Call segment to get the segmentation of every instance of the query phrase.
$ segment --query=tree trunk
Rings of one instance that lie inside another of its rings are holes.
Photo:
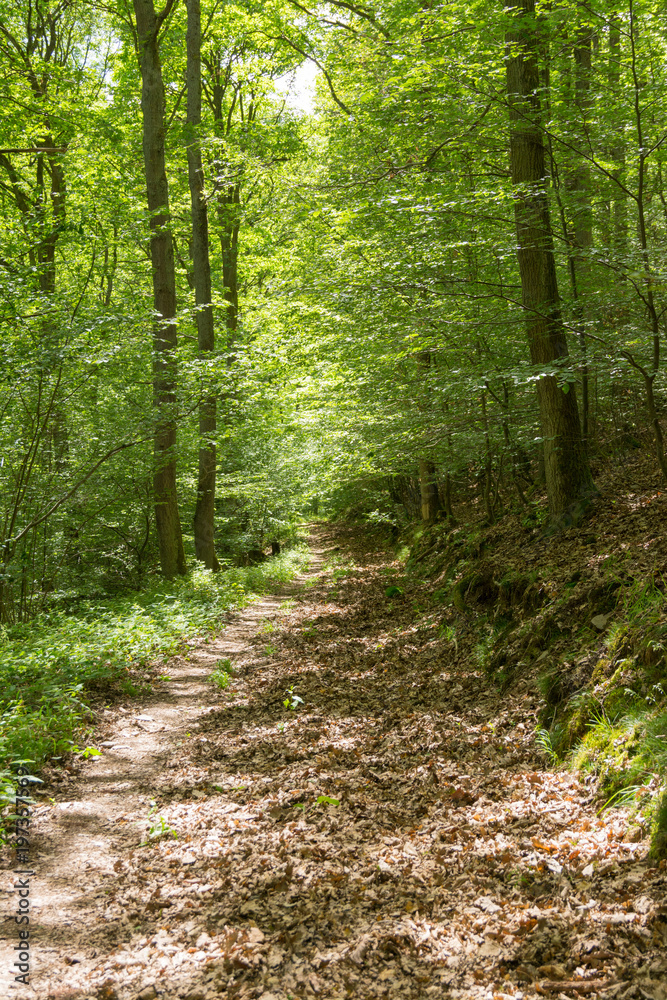
[[[223,269],[224,296],[227,303],[226,315],[227,343],[228,349],[232,347],[234,341],[238,323],[238,244],[240,225],[240,183],[228,188],[220,197],[218,211],[221,228],[221,246]]]
[[[532,363],[537,370],[567,365],[568,349],[560,310],[550,217],[545,182],[545,150],[539,122],[539,84],[535,8],[534,0],[524,0],[507,9],[517,16],[515,25],[507,37],[507,82],[510,129],[510,163],[514,195],[518,261],[522,288],[522,300]],[[569,382],[559,386],[556,375],[544,375],[536,382],[544,447],[545,472],[550,511],[553,517],[559,517],[571,506],[592,493],[594,488],[583,444],[574,384]]]
[[[162,572],[167,579],[186,572],[186,568],[176,490],[176,392],[177,382],[176,349],[177,345],[175,268],[165,161],[164,89],[158,47],[159,29],[174,5],[174,0],[169,0],[160,15],[156,15],[152,0],[133,0],[136,19],[142,82],[143,150],[151,235],[151,254],[153,277],[154,320],[153,327],[153,383],[156,418],[154,437],[154,494],[157,531]]]
[[[618,143],[611,148],[610,155],[615,165],[611,175],[618,183],[613,194],[613,211],[611,243],[615,253],[620,254],[627,252],[628,211],[627,196],[619,185],[626,183],[626,150],[622,132],[620,133]],[[610,94],[615,103],[623,100],[620,84],[621,60],[621,22],[618,14],[612,14],[609,23],[609,76]]]
[[[433,523],[437,518],[440,508],[438,488],[436,478],[436,471],[435,464],[431,461],[420,457],[419,462],[420,490],[421,500],[421,512],[422,520],[427,523]]]
[[[593,215],[591,193],[591,173],[589,164],[584,159],[576,168],[573,187],[574,201],[574,236],[577,253],[576,260],[570,254],[571,268],[576,268],[578,273],[572,277],[576,316],[582,359],[581,369],[582,379],[582,433],[584,445],[588,449],[589,429],[589,371],[586,334],[584,327],[589,289],[590,271],[590,251],[593,245]],[[574,52],[575,74],[575,100],[582,122],[584,135],[589,138],[589,121],[592,109],[590,96],[592,35],[590,27],[578,30]]]
[[[200,0],[187,0],[188,14],[187,43],[187,90],[188,168],[191,199],[192,233],[192,252],[199,354],[204,359],[214,351],[214,322],[211,301],[211,279],[209,253],[208,220],[201,152],[197,133],[201,120],[201,23]],[[216,556],[214,536],[215,528],[216,452],[216,396],[206,383],[210,380],[205,373],[199,408],[199,453],[197,497],[194,518],[194,538],[196,558],[208,568],[217,571],[220,567]]]

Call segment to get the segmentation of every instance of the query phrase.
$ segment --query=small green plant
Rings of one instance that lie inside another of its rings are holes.
[[[287,696],[283,701],[283,706],[291,711],[295,711],[300,704],[304,704],[304,699],[294,693],[294,685],[290,685],[290,687],[286,689],[285,693]]]
[[[551,735],[548,730],[542,727],[538,727],[535,732],[534,740],[536,745],[540,751],[547,759],[551,765],[555,765],[559,760],[558,755],[553,746]]]
[[[385,588],[385,596],[388,598],[397,598],[403,596],[404,592],[403,588],[393,585]]]
[[[147,833],[147,840],[143,842],[140,846],[145,846],[166,837],[172,837],[178,840],[178,834],[174,827],[170,825],[162,815],[157,815],[153,823],[150,822]],[[152,800],[150,804],[151,807],[148,816],[149,820],[154,817],[157,810],[156,800]]]
[[[71,752],[79,756],[83,759],[86,760],[92,757],[101,756],[102,751],[94,747],[88,746],[84,748],[81,748],[74,744],[71,747]]]
[[[271,644],[267,644],[264,648],[266,656],[274,656],[277,652],[277,647]]]
[[[230,659],[217,660],[216,669],[209,674],[208,680],[216,685],[219,689],[225,689],[229,687],[230,677],[232,670]]]
[[[340,802],[337,798],[325,795],[319,795],[316,800],[318,805],[330,805],[339,806]]]

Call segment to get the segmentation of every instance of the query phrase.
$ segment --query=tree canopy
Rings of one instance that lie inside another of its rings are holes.
[[[663,475],[665,285],[662,266],[667,220],[663,178],[666,42],[661,7],[653,2],[597,3],[435,4],[406,0],[378,4],[169,2],[160,11],[148,0],[80,8],[60,0],[21,0],[2,9],[0,147],[2,350],[0,496],[2,511],[1,615],[7,621],[25,618],[56,596],[138,586],[144,573],[182,574],[198,558],[214,570],[289,534],[294,521],[311,511],[357,514],[398,528],[414,519],[456,518],[460,503],[491,523],[514,507],[535,518],[545,489],[554,525],[579,517],[596,488],[591,470],[629,446],[652,448]],[[304,63],[316,70],[313,110],[303,112],[288,95],[289,81]]]

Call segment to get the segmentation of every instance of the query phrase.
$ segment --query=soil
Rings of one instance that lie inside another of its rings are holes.
[[[90,743],[104,752],[60,773],[33,807],[31,839],[31,974],[29,988],[12,980],[17,940],[15,859],[6,855],[0,952],[1,996],[100,1000],[250,998],[436,998],[667,997],[667,870],[648,861],[646,833],[621,809],[600,810],[591,788],[566,772],[548,770],[533,741],[539,697],[532,680],[523,677],[503,695],[475,665],[466,642],[427,632],[402,588],[390,586],[399,569],[386,551],[369,551],[354,533],[316,528],[311,568],[278,595],[265,597],[236,616],[214,641],[193,640],[190,653],[159,667],[149,696],[106,709]],[[234,666],[230,686],[221,690],[206,678],[226,658]]]

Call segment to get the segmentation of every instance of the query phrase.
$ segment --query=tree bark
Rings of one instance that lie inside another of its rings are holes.
[[[187,38],[187,81],[188,169],[191,200],[192,234],[192,255],[194,278],[199,357],[204,359],[213,352],[215,344],[214,321],[211,300],[211,282],[208,219],[201,152],[197,133],[201,120],[201,21],[200,0],[187,0],[188,17]],[[194,538],[196,558],[208,568],[218,572],[220,567],[215,553],[216,427],[216,397],[208,383],[210,378],[204,373],[199,410],[199,449],[197,497],[194,518]]]
[[[507,84],[510,127],[510,163],[514,197],[518,260],[522,289],[522,300],[532,363],[538,371],[567,365],[568,349],[560,309],[546,182],[545,151],[540,122],[537,25],[534,0],[524,0],[507,8],[516,18],[507,36]],[[557,518],[594,491],[592,479],[582,439],[574,383],[567,382],[561,386],[555,374],[539,376],[537,389],[544,449],[546,484],[551,515]]]
[[[186,567],[176,489],[176,399],[177,377],[176,352],[177,342],[174,252],[169,207],[169,195],[165,161],[165,111],[164,90],[158,42],[159,29],[174,5],[174,0],[169,0],[160,15],[156,14],[152,0],[133,0],[136,22],[142,83],[143,151],[150,221],[154,311],[153,336],[153,384],[156,419],[154,435],[154,496],[157,532],[162,572],[167,579],[186,572]]]
[[[626,147],[621,132],[618,143],[610,150],[611,158],[615,165],[611,175],[619,182],[613,195],[613,213],[611,243],[614,250],[618,255],[627,251],[628,212],[627,195],[620,185],[626,182]],[[611,99],[616,102],[622,100],[620,84],[621,58],[621,22],[618,14],[612,14],[609,23],[609,86]]]
[[[434,462],[420,457],[419,462],[420,492],[421,500],[421,512],[422,520],[427,523],[433,523],[437,518],[440,508],[439,494],[436,477],[436,468]]]
[[[579,337],[582,359],[581,367],[582,383],[582,431],[584,446],[588,449],[589,431],[589,371],[586,334],[584,327],[589,290],[590,270],[590,251],[593,245],[593,214],[591,192],[591,173],[589,164],[584,160],[577,166],[573,180],[574,208],[574,236],[577,253],[576,259],[570,254],[570,266],[577,269],[572,278],[575,307],[576,322],[579,329]],[[590,96],[591,72],[592,33],[589,27],[578,30],[574,49],[575,77],[575,102],[580,115],[585,136],[589,138],[589,121],[592,109]]]

